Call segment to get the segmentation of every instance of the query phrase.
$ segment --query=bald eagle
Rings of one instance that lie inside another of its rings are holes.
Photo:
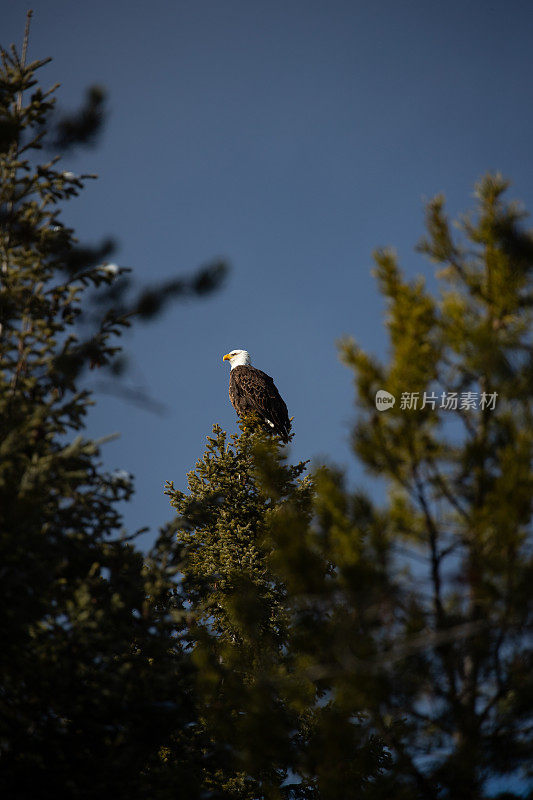
[[[262,371],[252,366],[250,355],[246,350],[236,349],[223,356],[224,361],[229,361],[231,365],[229,387],[229,395],[231,402],[237,413],[241,417],[251,414],[256,414],[264,424],[281,438],[283,442],[287,443],[291,426],[286,405],[279,393],[272,378]]]

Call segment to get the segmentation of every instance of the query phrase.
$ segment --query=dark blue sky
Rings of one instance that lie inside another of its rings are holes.
[[[423,200],[444,191],[453,215],[472,205],[473,182],[488,170],[499,170],[513,181],[512,193],[532,209],[533,78],[533,4],[528,0],[417,0],[369,2],[273,0],[107,1],[35,0],[29,57],[53,56],[53,63],[41,71],[41,81],[63,84],[58,96],[63,106],[77,106],[86,85],[101,82],[109,91],[110,118],[100,147],[64,161],[65,170],[98,172],[100,176],[64,213],[84,242],[113,234],[121,246],[113,260],[135,268],[140,280],[155,280],[191,270],[219,255],[233,266],[225,289],[210,300],[175,306],[156,324],[140,326],[125,341],[136,356],[133,377],[170,408],[162,418],[100,394],[90,420],[90,434],[98,437],[120,430],[122,438],[105,446],[105,464],[134,473],[138,495],[125,514],[129,528],[160,524],[172,515],[161,490],[167,478],[184,488],[185,474],[201,455],[213,421],[234,432],[236,419],[227,396],[228,368],[221,356],[234,347],[248,348],[257,366],[274,376],[294,418],[293,459],[326,457],[350,466],[351,478],[360,483],[366,479],[349,454],[348,435],[354,413],[351,375],[337,360],[335,340],[350,333],[366,348],[384,357],[383,305],[370,274],[372,249],[394,244],[407,273],[432,275],[432,267],[412,251],[423,230]],[[4,3],[0,36],[3,45],[22,40],[25,4]]]

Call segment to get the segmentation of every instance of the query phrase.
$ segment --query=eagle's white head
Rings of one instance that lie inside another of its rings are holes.
[[[251,358],[249,354],[246,350],[239,349],[235,349],[223,356],[223,361],[228,360],[230,363],[232,369],[237,366],[251,365]]]

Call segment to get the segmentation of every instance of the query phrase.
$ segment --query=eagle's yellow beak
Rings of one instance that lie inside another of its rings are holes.
[[[223,356],[223,361],[227,360],[230,361],[231,359],[231,355],[229,354],[227,354]]]

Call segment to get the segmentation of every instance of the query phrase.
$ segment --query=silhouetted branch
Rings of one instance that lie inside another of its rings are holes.
[[[124,399],[145,410],[150,411],[161,416],[169,414],[169,406],[153,398],[141,388],[130,387],[111,382],[103,381],[97,381],[94,386],[94,391]]]
[[[106,93],[103,87],[94,84],[86,90],[85,102],[77,112],[63,115],[55,124],[55,131],[50,144],[50,148],[64,152],[80,145],[85,146],[94,146],[105,122],[105,107]]]

